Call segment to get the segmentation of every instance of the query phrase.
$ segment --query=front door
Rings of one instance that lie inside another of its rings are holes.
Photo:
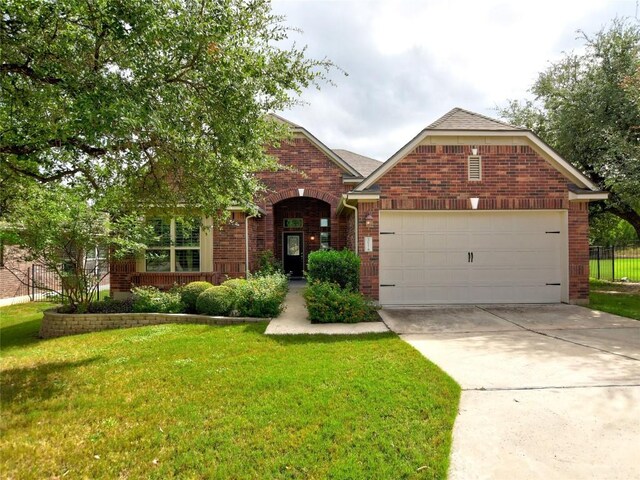
[[[302,233],[284,233],[284,271],[294,277],[301,277],[303,272],[303,245],[302,240],[303,238]]]

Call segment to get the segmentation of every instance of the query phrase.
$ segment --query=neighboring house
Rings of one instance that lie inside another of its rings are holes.
[[[21,303],[30,301],[28,285],[29,273],[31,268],[31,264],[24,262],[20,262],[16,265],[12,264],[13,268],[9,268],[11,263],[8,257],[10,253],[10,249],[0,243],[0,306],[11,305],[17,303]]]
[[[110,289],[118,295],[125,295],[133,285],[155,285],[163,287],[203,279],[217,283],[255,269],[259,253],[270,250],[292,275],[301,276],[309,253],[324,247],[353,249],[361,258],[361,292],[385,305],[417,305],[471,303],[523,303],[586,302],[588,298],[588,201],[607,198],[590,181],[532,133],[457,107],[427,127],[384,163],[344,150],[331,150],[302,127],[289,123],[293,138],[270,152],[291,169],[259,175],[270,191],[263,197],[255,200],[261,214],[251,218],[241,211],[232,211],[232,221],[221,230],[187,232],[173,220],[158,220],[158,229],[166,231],[166,242],[159,248],[166,261],[154,264],[141,259],[112,265]]]

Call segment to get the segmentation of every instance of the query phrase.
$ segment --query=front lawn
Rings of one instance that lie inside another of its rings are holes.
[[[605,279],[612,280],[614,275],[616,280],[626,278],[633,282],[640,282],[640,258],[616,258],[615,261],[608,259],[600,259],[600,269],[598,273],[598,260],[590,259],[590,277],[596,279],[599,273],[601,279]]]
[[[40,304],[0,309],[0,325],[3,342],[0,441],[0,469],[4,478],[350,478],[445,478],[453,426],[461,390],[451,379],[395,335],[266,337],[262,333],[267,323],[237,326],[167,325],[104,332],[42,341],[33,338]],[[5,330],[12,341],[5,344]]]
[[[640,286],[631,284],[616,283],[594,280],[590,280],[590,302],[588,306],[593,309],[607,312],[623,316],[640,320]]]

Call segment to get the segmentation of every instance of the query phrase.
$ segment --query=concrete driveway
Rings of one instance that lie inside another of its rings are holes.
[[[449,477],[456,479],[640,479],[640,322],[576,306],[562,305],[488,306],[434,307],[419,309],[383,309],[380,313],[387,326],[453,377],[463,388],[459,415],[456,421]]]

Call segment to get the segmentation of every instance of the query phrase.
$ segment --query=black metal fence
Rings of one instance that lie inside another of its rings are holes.
[[[640,282],[640,245],[635,246],[618,247],[614,246],[594,246],[590,247],[590,278],[612,281],[619,281]]]
[[[43,265],[37,264],[32,264],[27,273],[27,290],[31,301],[63,301],[65,295],[64,286],[58,274]],[[101,290],[107,290],[109,287],[109,275],[103,276],[106,272],[101,272],[102,279],[99,288],[96,293],[96,300],[100,300],[101,294]]]

